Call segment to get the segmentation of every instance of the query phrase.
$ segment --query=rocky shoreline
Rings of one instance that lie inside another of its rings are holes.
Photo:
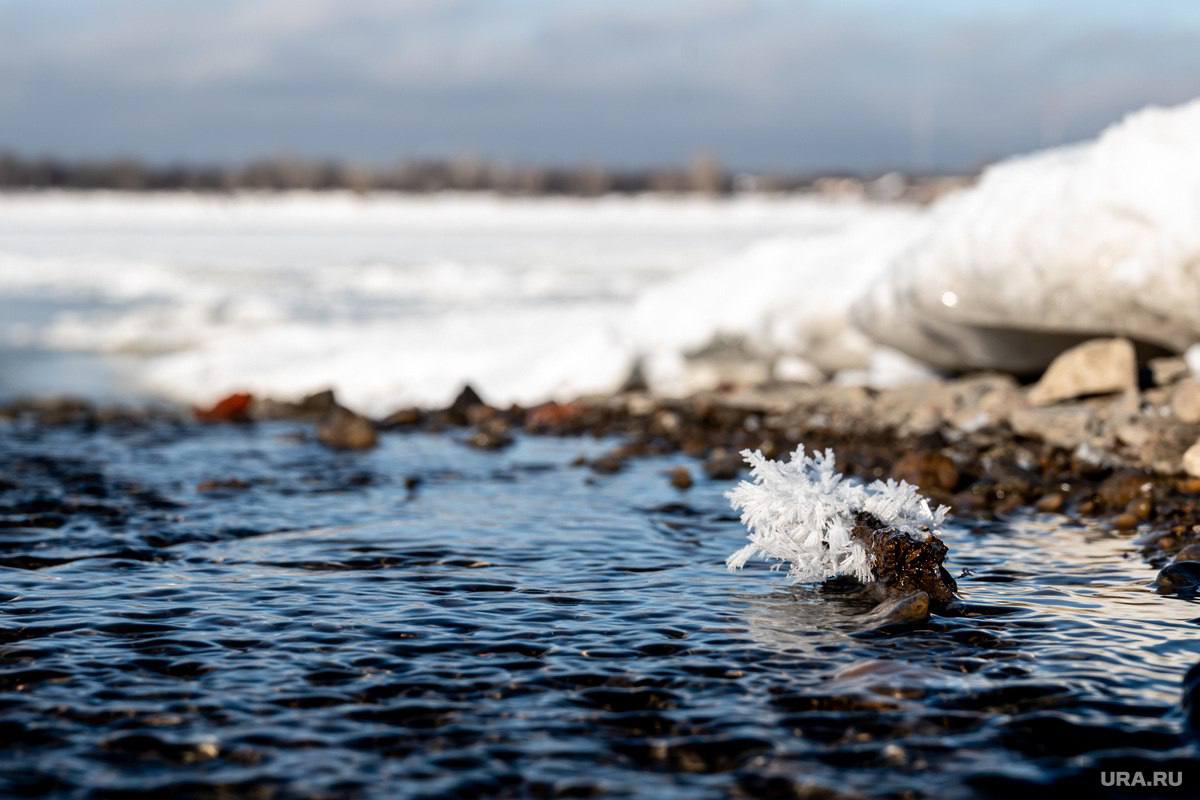
[[[511,443],[515,434],[610,437],[617,443],[601,456],[576,462],[600,476],[620,471],[631,458],[680,452],[696,458],[695,466],[672,469],[662,478],[684,493],[701,477],[731,481],[742,472],[741,449],[759,449],[771,459],[803,443],[810,448],[835,448],[840,472],[866,479],[893,477],[909,481],[960,517],[997,517],[1027,511],[1096,519],[1131,537],[1151,564],[1162,569],[1157,588],[1166,593],[1195,594],[1200,584],[1200,385],[1180,358],[1156,359],[1139,373],[1131,345],[1123,340],[1094,340],[1062,355],[1036,384],[1024,387],[1007,374],[976,374],[883,390],[837,384],[725,387],[684,398],[662,398],[638,389],[528,407],[493,408],[467,386],[451,405],[440,409],[405,408],[373,420],[340,406],[332,391],[320,392],[295,403],[236,394],[205,410],[102,408],[82,400],[54,399],[13,402],[0,407],[0,419],[16,425],[97,427],[165,422],[180,424],[251,424],[260,420],[298,420],[313,424],[313,437],[328,447],[351,450],[374,447],[379,437],[407,431],[447,432],[479,449],[500,449]]]

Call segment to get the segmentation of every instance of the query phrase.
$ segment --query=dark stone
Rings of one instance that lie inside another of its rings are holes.
[[[321,415],[327,414],[337,407],[336,397],[332,388],[306,395],[296,406],[301,413]]]
[[[1137,527],[1139,520],[1134,514],[1124,513],[1115,517],[1112,522],[1113,527],[1117,530],[1123,531],[1127,531]]]
[[[644,373],[642,360],[639,358],[634,363],[629,373],[619,388],[617,393],[645,392],[649,390],[649,385]]]
[[[1046,513],[1054,513],[1059,511],[1063,508],[1066,498],[1061,492],[1053,492],[1044,496],[1037,501],[1035,508],[1039,511]]]
[[[1183,562],[1187,561],[1200,562],[1200,543],[1192,543],[1183,547],[1175,554],[1175,562]]]
[[[957,583],[943,566],[949,548],[933,534],[922,540],[894,528],[883,526],[879,521],[867,514],[860,514],[850,535],[864,546],[870,558],[877,585],[886,590],[887,596],[908,595],[918,592],[926,592],[933,608],[943,608],[957,598]]]
[[[1133,501],[1142,496],[1152,477],[1143,472],[1132,470],[1125,470],[1113,474],[1102,482],[1097,489],[1097,499],[1109,510],[1123,510]]]
[[[693,480],[690,471],[685,467],[679,466],[669,470],[668,474],[670,479],[671,485],[677,489],[684,490],[690,489],[693,485]]]
[[[1186,597],[1195,596],[1200,590],[1200,562],[1194,561],[1176,561],[1166,566],[1160,571],[1153,584],[1155,591],[1161,594],[1174,594]]]
[[[486,404],[474,389],[469,384],[464,386],[453,402],[438,415],[447,424],[455,426],[464,426],[472,424],[472,412],[482,407],[486,408]]]
[[[467,443],[474,448],[482,450],[497,450],[502,449],[512,444],[514,440],[511,435],[506,432],[497,432],[486,430],[479,430],[474,433],[467,439]]]
[[[946,492],[954,490],[958,482],[959,476],[958,469],[950,458],[939,452],[914,452],[907,453],[898,460],[892,470],[893,477],[914,484],[926,492],[939,490]]]
[[[333,389],[326,389],[306,396],[297,402],[254,397],[248,411],[251,417],[260,420],[283,420],[320,421],[329,414],[338,406]]]
[[[487,450],[497,450],[511,445],[514,440],[509,431],[508,422],[498,417],[479,422],[478,429],[467,440],[470,445],[478,449]]]
[[[614,474],[620,471],[624,466],[624,460],[618,453],[609,453],[591,461],[589,465],[592,470],[599,474]]]
[[[485,405],[484,401],[473,388],[468,384],[466,384],[448,408],[452,411],[458,411],[465,413],[473,407]]]
[[[317,439],[326,446],[335,449],[365,450],[375,447],[378,439],[374,424],[368,419],[341,407],[336,407],[317,425]]]
[[[425,419],[425,413],[420,409],[414,407],[398,409],[387,416],[381,421],[381,426],[386,429],[414,427],[423,423]]]
[[[579,402],[561,403],[551,401],[529,409],[525,416],[524,424],[527,431],[538,433],[550,433],[557,434],[578,431],[586,416],[586,407]]]

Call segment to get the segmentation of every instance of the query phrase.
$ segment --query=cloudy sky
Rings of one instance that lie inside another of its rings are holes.
[[[0,149],[67,156],[131,155],[154,160],[232,161],[273,154],[328,156],[381,164],[401,157],[471,154],[523,163],[598,163],[626,167],[682,161],[704,150],[741,169],[960,168],[1031,148],[1087,137],[1128,111],[1150,103],[1170,104],[1200,95],[1200,4],[1194,0],[1008,0],[1004,2],[959,0],[169,0],[0,0]]]

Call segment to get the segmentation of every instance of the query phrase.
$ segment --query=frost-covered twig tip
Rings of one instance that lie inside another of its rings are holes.
[[[944,505],[932,510],[928,501],[909,483],[889,479],[865,485],[836,473],[833,450],[807,455],[801,444],[786,462],[766,459],[760,451],[741,452],[751,469],[752,480],[742,482],[727,494],[733,508],[741,510],[741,521],[748,529],[749,544],[732,554],[725,562],[732,571],[740,568],[755,555],[787,562],[790,576],[795,582],[817,582],[841,575],[851,576],[865,583],[875,579],[869,554],[862,544],[851,537],[857,515],[866,513],[879,523],[922,540],[937,532],[948,510]]]

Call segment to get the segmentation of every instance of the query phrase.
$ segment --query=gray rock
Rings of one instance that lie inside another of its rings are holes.
[[[1150,359],[1148,363],[1153,382],[1157,386],[1169,386],[1187,377],[1189,370],[1185,359],[1177,356],[1169,356]]]
[[[1118,393],[1137,390],[1136,356],[1133,346],[1126,338],[1089,340],[1066,351],[1055,358],[1041,378],[1029,393],[1029,402],[1036,406],[1048,405],[1071,399],[1093,395]]]
[[[1170,408],[1176,419],[1186,423],[1200,423],[1200,382],[1190,379],[1179,382],[1174,388],[1171,398]]]
[[[1014,432],[1020,435],[1041,440],[1065,450],[1073,450],[1086,442],[1096,449],[1109,450],[1114,446],[1114,436],[1105,427],[1096,413],[1095,405],[1091,403],[1073,403],[1049,408],[1026,407],[1013,409],[1009,417],[1009,422]]]
[[[1200,477],[1200,441],[1198,441],[1184,452],[1181,461],[1182,470],[1192,477]]]

